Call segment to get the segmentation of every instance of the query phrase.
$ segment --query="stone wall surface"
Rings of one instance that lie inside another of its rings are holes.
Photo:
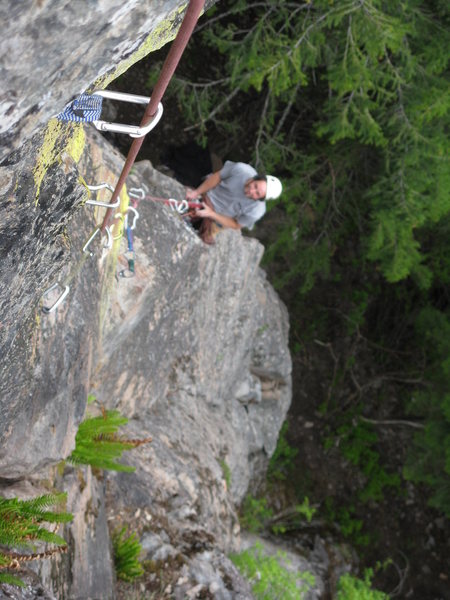
[[[27,498],[55,490],[67,492],[67,507],[75,519],[60,532],[69,544],[67,554],[41,561],[20,572],[28,586],[21,591],[0,587],[0,597],[56,597],[60,599],[128,597],[117,587],[111,558],[110,531],[125,524],[138,533],[147,559],[158,570],[173,574],[165,597],[193,598],[208,594],[223,600],[252,598],[250,589],[225,555],[239,548],[239,526],[236,510],[252,482],[263,476],[291,399],[291,363],[288,348],[288,313],[258,266],[264,249],[258,242],[233,231],[220,231],[214,247],[206,247],[181,217],[162,204],[142,200],[134,232],[135,278],[120,277],[127,264],[127,242],[122,235],[130,188],[144,186],[153,196],[183,198],[183,186],[158,172],[146,161],[136,164],[114,219],[112,248],[105,248],[106,237],[97,235],[85,253],[83,247],[102,220],[105,210],[85,203],[90,199],[109,201],[109,192],[89,193],[87,184],[116,183],[125,158],[91,126],[48,119],[81,91],[105,85],[136,60],[171,38],[184,7],[176,2],[98,0],[5,2],[0,7],[3,34],[0,43],[3,95],[0,101],[3,159],[0,172],[0,496]],[[134,473],[104,474],[62,463],[72,452],[79,423],[90,412],[102,408],[116,408],[130,419],[127,436],[153,440],[127,454],[126,460],[136,468]],[[69,294],[52,314],[41,309],[52,305],[67,285]],[[88,393],[97,398],[93,406],[87,407]],[[55,282],[59,286],[42,297]]]
[[[4,0],[0,6],[0,21],[2,25],[2,37],[0,45],[0,79],[3,85],[0,100],[0,162],[12,150],[17,148],[53,116],[61,111],[66,104],[85,90],[103,88],[137,60],[162,46],[173,37],[181,20],[186,3],[175,0],[20,0]]]
[[[17,479],[23,480],[67,457],[73,449],[77,426],[85,413],[88,391],[107,408],[117,408],[130,419],[130,437],[153,437],[153,442],[130,453],[128,459],[136,468],[136,472],[108,476],[108,503],[111,520],[130,519],[137,531],[150,524],[133,517],[139,510],[160,524],[147,534],[161,537],[160,546],[153,540],[149,554],[151,560],[178,559],[180,567],[179,597],[198,586],[214,589],[217,597],[250,597],[248,589],[223,553],[239,548],[239,527],[235,508],[275,447],[278,432],[291,400],[290,359],[287,347],[288,320],[286,312],[258,265],[263,251],[259,243],[230,230],[219,233],[215,247],[206,247],[181,218],[164,205],[141,201],[134,236],[136,277],[125,279],[118,275],[126,265],[126,240],[117,240],[112,251],[103,250],[99,240],[92,245],[93,258],[80,251],[104,211],[84,204],[89,195],[84,183],[113,182],[124,160],[92,127],[83,126],[83,151],[76,162],[68,153],[65,168],[76,183],[65,199],[73,212],[62,233],[58,260],[41,258],[39,271],[45,285],[39,290],[27,288],[26,282],[16,284],[16,319],[9,325],[14,334],[7,346],[7,360],[3,362],[0,476],[11,493]],[[54,486],[69,493],[69,507],[78,517],[65,532],[71,546],[67,557],[43,561],[38,571],[45,586],[59,597],[76,598],[77,581],[86,585],[83,597],[111,597],[112,565],[102,549],[103,562],[97,565],[94,580],[85,573],[93,569],[95,552],[109,539],[105,520],[92,519],[92,505],[103,506],[102,493],[93,481],[74,497],[77,478],[71,470],[62,480],[53,479]],[[127,187],[144,185],[156,197],[181,197],[184,188],[145,162],[137,164]],[[51,315],[42,314],[42,290],[53,282],[70,282],[70,294]],[[25,242],[20,238],[18,245],[23,257],[23,269],[31,269],[35,253],[20,246]],[[98,528],[88,549],[84,545],[90,535],[78,525],[82,521]],[[12,264],[18,264],[17,247],[13,243],[8,254]],[[58,164],[52,177],[64,177],[64,161]],[[234,593],[223,582],[234,581]],[[68,133],[61,128],[59,135],[66,140]],[[94,585],[102,582],[103,596]],[[30,155],[24,146],[19,156]]]

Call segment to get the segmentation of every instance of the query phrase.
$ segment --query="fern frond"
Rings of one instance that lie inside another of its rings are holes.
[[[20,579],[19,578],[9,574],[10,573],[0,573],[0,584],[4,583],[5,584],[14,585],[20,587],[25,587],[25,583]]]
[[[114,532],[112,537],[114,553],[114,561],[118,578],[130,582],[142,575],[144,571],[142,566],[138,559],[142,549],[135,532],[126,538],[126,527],[123,527],[121,530]]]
[[[75,449],[67,460],[75,465],[87,464],[102,469],[130,472],[135,471],[134,467],[128,466],[117,462],[124,450],[129,450],[142,444],[150,442],[152,438],[146,438],[142,440],[129,440],[117,434],[118,428],[127,423],[128,419],[120,415],[119,411],[106,411],[102,406],[102,416],[87,419],[81,423],[77,432]]]
[[[44,522],[61,523],[71,521],[73,517],[70,513],[62,512],[61,513],[45,510],[53,505],[59,505],[66,500],[66,494],[61,493],[57,494],[49,494],[26,500],[0,498],[0,544],[8,546],[16,546],[27,548],[31,546],[31,542],[39,540],[62,545],[66,544],[65,540],[61,537],[39,525]]]

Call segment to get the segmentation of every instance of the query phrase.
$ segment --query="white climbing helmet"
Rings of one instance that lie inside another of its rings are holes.
[[[270,200],[278,198],[282,192],[282,185],[280,180],[276,177],[267,174],[266,179],[267,188],[266,191],[265,200]]]

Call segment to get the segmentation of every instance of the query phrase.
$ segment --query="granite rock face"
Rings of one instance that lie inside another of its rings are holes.
[[[263,251],[259,243],[232,231],[220,231],[214,247],[206,247],[180,217],[163,205],[142,200],[134,233],[135,277],[130,279],[118,276],[126,266],[127,241],[117,239],[112,250],[104,250],[99,240],[92,245],[93,258],[80,251],[105,210],[84,204],[89,195],[84,183],[113,182],[124,160],[94,129],[83,127],[84,148],[77,161],[69,154],[55,166],[53,177],[69,176],[77,183],[64,199],[74,213],[65,226],[59,261],[43,257],[39,272],[45,283],[39,288],[16,283],[16,319],[9,324],[8,358],[3,363],[0,477],[10,485],[66,458],[73,448],[77,427],[84,414],[89,391],[107,408],[117,408],[130,419],[127,435],[137,438],[152,436],[153,442],[129,453],[128,461],[136,467],[135,473],[108,475],[108,513],[113,522],[121,511],[131,517],[138,511],[150,515],[153,523],[171,523],[149,530],[163,540],[151,556],[156,562],[175,558],[179,563],[179,596],[197,587],[216,590],[216,596],[228,598],[232,593],[251,598],[245,584],[223,554],[239,547],[239,527],[235,506],[242,500],[252,479],[261,476],[274,447],[291,398],[290,359],[287,347],[288,315],[258,265]],[[70,508],[92,527],[90,533],[75,524],[69,528],[70,554],[39,568],[43,583],[59,597],[74,598],[75,581],[83,582],[85,597],[111,597],[113,577],[110,558],[98,564],[94,580],[86,575],[100,546],[94,544],[91,550],[83,546],[95,526],[85,506],[103,506],[102,492],[90,475],[78,495],[73,490],[80,478],[70,474],[54,486],[69,492]],[[183,188],[145,162],[137,164],[127,186],[144,186],[157,197],[182,197]],[[51,315],[41,313],[42,291],[54,281],[70,281],[70,294]],[[10,264],[17,264],[19,252],[24,258],[22,272],[35,276],[26,245],[39,242],[21,238],[9,248]],[[97,508],[94,537],[103,548],[110,536]],[[131,518],[137,532],[150,523]],[[19,162],[29,156],[26,146],[18,156]],[[100,580],[105,591],[103,596],[94,587]],[[43,183],[40,196],[45,200],[47,192]],[[230,591],[223,582],[236,581]],[[66,140],[66,130],[59,133]]]
[[[56,0],[4,0],[0,7],[0,21],[2,25],[2,37],[0,45],[0,78],[2,82],[2,92],[0,98],[0,161],[43,126],[69,102],[83,91],[103,88],[143,56],[159,48],[172,39],[181,20],[186,4],[176,0]]]
[[[114,302],[108,314],[103,341],[106,364],[97,372],[102,384],[99,399],[134,417],[154,438],[153,450],[163,438],[166,452],[176,455],[170,448],[183,448],[183,456],[202,457],[202,462],[217,476],[224,469],[219,465],[226,462],[232,473],[230,491],[234,502],[241,503],[259,459],[268,458],[275,449],[278,433],[290,403],[291,393],[291,362],[287,347],[288,315],[259,266],[263,247],[255,240],[245,238],[238,232],[224,230],[217,235],[215,247],[204,247],[182,221],[169,214],[168,208],[142,202],[139,206],[140,217],[136,231],[138,253],[135,279],[119,280]],[[148,187],[162,191],[166,179],[155,171],[148,162],[137,166],[136,173]],[[255,384],[261,389],[260,398],[242,397],[242,388]],[[140,231],[148,239],[141,242]]]
[[[239,526],[236,510],[252,482],[263,476],[291,399],[291,364],[288,349],[288,315],[259,266],[263,250],[261,244],[234,231],[220,231],[214,247],[206,247],[181,217],[162,204],[142,200],[134,233],[135,277],[120,277],[129,257],[123,227],[131,187],[143,187],[153,196],[184,198],[184,188],[145,162],[137,164],[128,180],[113,222],[111,247],[105,248],[107,236],[96,235],[87,252],[82,250],[102,220],[105,209],[88,204],[87,200],[109,201],[108,192],[91,193],[86,186],[106,182],[114,186],[125,160],[92,126],[48,120],[82,90],[105,86],[135,61],[173,36],[184,7],[173,1],[41,1],[7,2],[0,8],[3,95],[0,104],[3,161],[0,168],[0,495],[26,498],[51,490],[66,491],[74,520],[62,533],[69,544],[68,554],[34,564],[43,586],[40,591],[32,574],[22,598],[33,593],[69,599],[115,598],[117,588],[111,558],[110,529],[123,522],[138,532],[150,562],[173,571],[170,594],[180,599],[209,593],[217,598],[252,598],[249,588],[225,555],[239,547]],[[56,467],[73,452],[78,425],[86,414],[88,393],[98,398],[96,407],[116,408],[129,419],[128,436],[154,440],[127,455],[136,472],[94,476],[89,468]],[[69,294],[56,310],[46,314],[42,309],[51,307],[65,288]]]

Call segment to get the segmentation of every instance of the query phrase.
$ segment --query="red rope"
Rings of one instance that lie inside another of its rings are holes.
[[[157,112],[157,108],[173,75],[199,17],[201,11],[204,5],[205,0],[190,0],[186,13],[177,35],[171,47],[163,66],[140,125],[142,127],[147,126]],[[122,171],[110,201],[110,204],[114,204],[118,197],[129,173],[136,159],[138,153],[146,137],[144,136],[134,140],[131,146]],[[108,207],[100,229],[103,234],[108,225],[112,215],[113,209]]]
[[[199,201],[200,202],[194,202],[183,200],[155,197],[150,195],[146,195],[141,198],[135,198],[131,197],[131,203],[136,209],[139,203],[143,200],[149,200],[155,202],[159,202],[169,206],[173,205],[174,202],[178,204],[185,203],[191,209],[199,209],[203,208],[203,204]]]

